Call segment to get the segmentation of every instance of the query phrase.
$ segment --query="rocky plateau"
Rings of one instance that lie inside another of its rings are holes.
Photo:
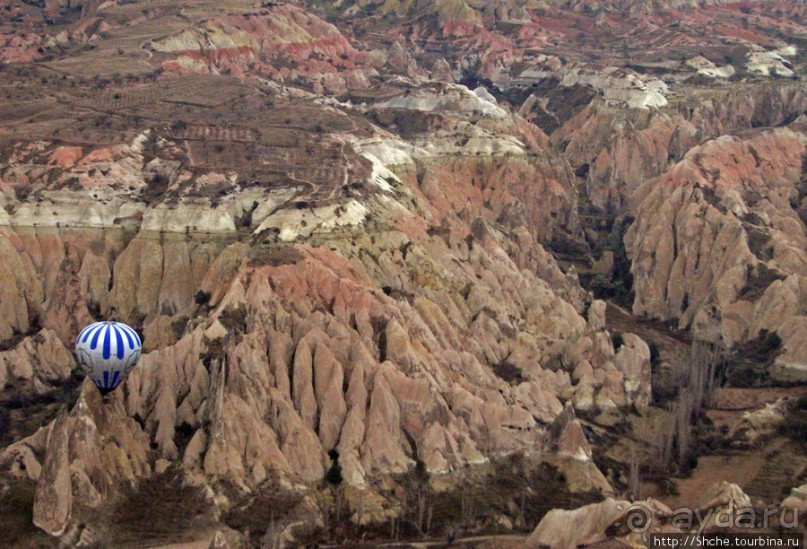
[[[514,0],[214,2],[10,0],[0,3],[0,439],[0,519],[9,525],[0,546],[134,547],[193,542],[212,547],[282,547],[428,540],[449,543],[468,537],[488,547],[630,546],[639,539],[621,525],[635,500],[666,520],[674,502],[715,509],[726,505],[804,509],[807,355],[807,100],[804,56],[807,7],[803,2]],[[145,354],[125,384],[105,398],[82,375],[73,354],[74,338],[84,325],[104,318],[126,322],[140,332]],[[713,477],[709,459],[740,459],[747,478]],[[766,470],[760,455],[788,460],[786,472]]]

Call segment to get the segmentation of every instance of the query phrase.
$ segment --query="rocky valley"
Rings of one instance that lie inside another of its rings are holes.
[[[676,507],[807,512],[807,74],[807,5],[802,2],[513,0],[215,2],[7,0],[0,4],[0,516],[0,547],[270,547],[434,544],[491,547],[636,547],[645,530],[631,527],[630,512],[648,512],[658,532],[687,532],[670,519]],[[104,398],[84,376],[72,348],[83,326],[102,319],[128,323],[143,340],[142,358],[125,383]],[[781,515],[761,532],[804,532]]]

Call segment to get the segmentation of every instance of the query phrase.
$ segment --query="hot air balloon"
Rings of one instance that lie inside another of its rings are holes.
[[[105,396],[126,380],[129,374],[135,366],[141,354],[141,340],[135,331],[127,325],[119,322],[105,321],[89,325],[80,332],[76,340],[76,353],[80,365],[87,375]]]

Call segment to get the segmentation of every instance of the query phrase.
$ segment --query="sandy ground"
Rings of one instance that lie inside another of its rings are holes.
[[[701,457],[697,467],[689,478],[674,480],[679,492],[679,496],[669,496],[662,498],[670,508],[685,507],[693,508],[699,506],[713,484],[725,481],[737,484],[742,488],[756,477],[766,462],[766,458],[763,450],[757,450],[736,455],[713,455]]]

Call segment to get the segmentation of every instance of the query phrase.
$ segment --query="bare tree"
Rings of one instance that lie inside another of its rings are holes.
[[[400,535],[400,531],[401,523],[396,517],[392,517],[390,524],[390,539],[393,540],[398,541]]]
[[[433,506],[428,503],[427,492],[423,487],[420,487],[418,491],[417,500],[417,522],[416,526],[421,535],[424,537],[428,534],[431,525]]]
[[[631,501],[636,501],[641,499],[641,484],[640,469],[635,450],[634,447],[631,452],[631,458],[629,466],[628,490]]]
[[[461,502],[461,514],[462,522],[463,526],[467,527],[471,525],[474,520],[476,515],[476,511],[473,499],[468,493],[462,495]]]
[[[717,368],[723,357],[723,351],[717,344],[696,340],[692,344],[690,349],[688,375],[685,386],[680,390],[677,400],[671,407],[671,415],[669,429],[670,437],[674,432],[677,463],[679,467],[684,467],[690,456],[692,441],[692,425],[702,409],[713,405],[717,386],[716,381]]]
[[[720,346],[711,343],[696,340],[691,345],[688,357],[680,362],[675,370],[680,373],[674,379],[680,387],[676,400],[667,404],[668,414],[666,421],[657,421],[652,439],[655,451],[651,456],[651,465],[658,474],[669,472],[670,466],[685,467],[690,459],[692,446],[692,426],[703,408],[713,406],[717,385],[717,369],[723,358],[724,352]]]
[[[273,510],[272,512],[269,525],[261,541],[262,547],[266,547],[269,549],[278,549],[282,545],[280,540],[281,540],[282,529],[278,524]]]

